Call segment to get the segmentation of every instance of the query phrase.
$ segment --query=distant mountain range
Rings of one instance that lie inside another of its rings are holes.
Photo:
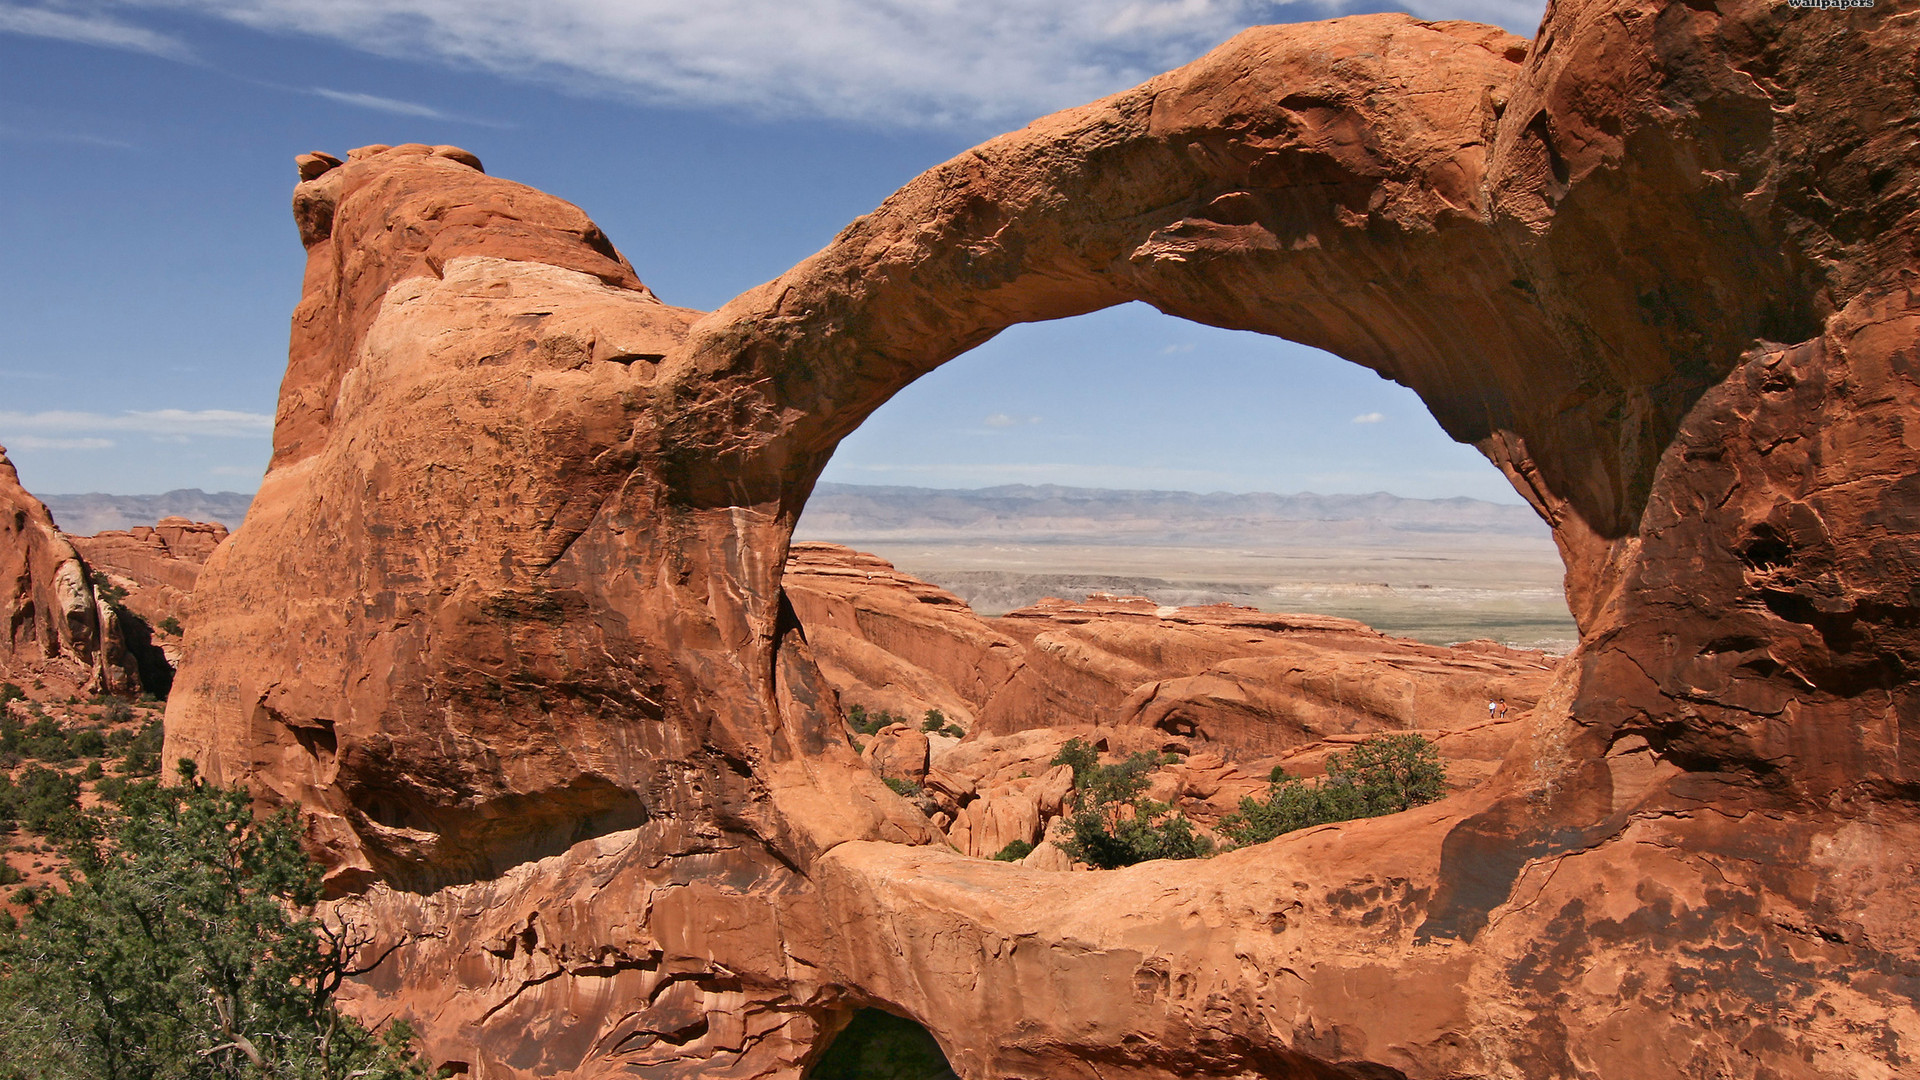
[[[1178,544],[1361,538],[1373,534],[1487,534],[1547,538],[1548,529],[1531,508],[1461,497],[1434,500],[1404,498],[1384,493],[1341,495],[1122,490],[1040,485],[1008,485],[975,490],[821,483],[810,497],[796,535],[804,539],[976,539],[998,536],[1083,543]],[[155,495],[53,494],[41,496],[63,531],[79,535],[151,524],[170,515],[238,527],[251,501],[250,494],[183,489]]]
[[[1490,534],[1547,539],[1550,530],[1531,508],[1468,498],[1412,499],[1386,494],[1338,495],[1119,490],[1024,484],[965,490],[821,483],[808,502],[795,535],[808,539],[979,539],[999,535],[1024,539],[1120,544],[1214,544],[1239,541],[1275,542],[1357,538],[1385,534]]]
[[[239,526],[252,500],[252,495],[233,492],[205,492],[198,489],[182,489],[154,495],[117,495],[100,493],[39,495],[62,531],[74,535],[89,535],[108,530],[124,530],[137,525],[151,525],[164,517],[179,516],[194,520],[218,522],[233,530]]]

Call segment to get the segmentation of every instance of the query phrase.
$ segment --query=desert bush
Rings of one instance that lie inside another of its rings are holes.
[[[138,784],[120,812],[87,833],[109,839],[69,844],[68,888],[37,894],[27,918],[0,943],[0,1080],[223,1080],[269,1076],[291,1080],[399,1080],[427,1075],[407,1047],[412,1033],[399,1025],[378,1037],[334,1010],[333,995],[354,970],[353,955],[365,941],[348,924],[315,916],[320,872],[299,847],[299,827],[290,813],[255,821],[245,790],[205,786],[183,768],[181,785]]]
[[[154,776],[159,770],[159,755],[163,744],[164,733],[161,721],[154,719],[147,722],[126,746],[121,763],[121,772],[128,777]]]
[[[921,785],[907,779],[892,777],[887,777],[882,780],[888,787],[901,796],[911,799],[919,796],[923,791]]]
[[[101,756],[107,751],[105,735],[97,728],[86,728],[68,732],[65,741],[72,756],[87,758]]]
[[[17,823],[26,830],[56,840],[76,838],[82,825],[78,799],[80,788],[79,780],[67,774],[36,763],[29,766],[13,781],[0,775],[0,818]]]
[[[1027,841],[1017,839],[1010,842],[992,857],[994,861],[1016,862],[1024,858],[1033,852],[1035,845]]]
[[[1105,870],[1154,859],[1200,857],[1211,853],[1213,844],[1170,806],[1145,797],[1149,774],[1165,762],[1161,755],[1146,750],[1137,753],[1116,764],[1100,764],[1097,750],[1079,738],[1070,739],[1050,764],[1071,766],[1074,774],[1073,812],[1066,818],[1070,835],[1062,846],[1073,858]]]
[[[1417,734],[1374,736],[1357,745],[1350,754],[1329,756],[1327,775],[1314,785],[1288,776],[1276,766],[1266,800],[1243,798],[1239,810],[1221,820],[1220,831],[1238,846],[1253,845],[1302,828],[1399,812],[1437,799],[1445,793],[1445,770],[1432,743]]]

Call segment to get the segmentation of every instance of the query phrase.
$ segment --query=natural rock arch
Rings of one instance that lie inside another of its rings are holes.
[[[408,943],[361,987],[370,1011],[398,1001],[442,1057],[477,1061],[484,1074],[791,1074],[847,1002],[880,1003],[933,1029],[965,1076],[1369,1075],[1845,1075],[1913,1052],[1911,806],[1920,771],[1912,542],[1920,526],[1909,271],[1915,142],[1884,117],[1913,115],[1912,30],[1888,9],[1808,13],[1737,0],[1719,5],[1601,2],[1557,5],[1533,47],[1491,28],[1380,15],[1247,32],[1189,67],[987,143],[916,180],[801,266],[707,316],[661,305],[579,210],[479,172],[461,150],[410,146],[305,160],[295,206],[310,257],[268,477],[243,529],[208,562],[168,719],[168,753],[305,809],[338,891],[362,891],[383,932]],[[1062,877],[966,860],[930,847],[931,827],[853,761],[779,582],[790,530],[833,445],[902,384],[1014,322],[1073,314],[1125,300],[1324,347],[1414,387],[1450,434],[1481,447],[1554,526],[1584,643],[1528,741],[1489,785],[1398,819],[1309,833],[1197,865]]]

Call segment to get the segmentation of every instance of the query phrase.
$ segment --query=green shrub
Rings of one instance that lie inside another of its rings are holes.
[[[159,770],[159,755],[163,744],[164,733],[161,721],[154,719],[146,722],[126,747],[122,758],[121,771],[128,777],[154,776]]]
[[[846,724],[857,734],[869,736],[876,734],[884,728],[897,723],[905,723],[905,718],[884,710],[869,712],[863,706],[854,705],[846,712]]]
[[[164,633],[170,636],[180,636],[183,630],[179,620],[174,615],[168,615],[159,621],[158,628]]]
[[[940,731],[946,726],[947,721],[943,712],[936,708],[930,708],[925,711],[920,730],[925,733],[935,733]]]
[[[77,838],[82,823],[78,800],[80,785],[78,780],[68,774],[33,763],[11,782],[0,776],[0,815],[31,832],[56,840]]]
[[[1357,745],[1350,754],[1329,756],[1327,775],[1315,785],[1287,776],[1283,769],[1275,769],[1266,801],[1243,797],[1239,810],[1221,820],[1220,831],[1240,847],[1256,844],[1302,828],[1399,812],[1440,798],[1445,793],[1445,770],[1432,743],[1416,734],[1374,736]]]
[[[97,728],[87,728],[67,733],[66,738],[67,746],[71,754],[78,757],[98,757],[104,754],[107,748],[105,735]]]
[[[1011,862],[1016,862],[1024,858],[1033,852],[1035,845],[1027,841],[1017,839],[1010,842],[992,857],[994,861]]]
[[[924,789],[920,785],[912,781],[900,778],[888,777],[883,779],[884,783],[896,793],[908,798],[918,797]]]
[[[0,706],[15,700],[21,700],[25,698],[25,692],[16,684],[7,681],[6,683],[0,683]]]
[[[1079,738],[1070,739],[1050,764],[1071,766],[1074,774],[1073,812],[1066,818],[1070,834],[1062,846],[1073,858],[1105,870],[1154,859],[1197,858],[1211,853],[1213,844],[1195,830],[1190,821],[1167,805],[1145,797],[1149,774],[1164,762],[1160,754],[1141,750],[1115,765],[1098,763],[1098,751]]]
[[[954,738],[963,738],[967,735],[967,731],[956,723],[948,723],[940,733]]]
[[[0,860],[0,886],[15,885],[25,879],[20,871],[11,864]]]
[[[335,1011],[332,998],[367,935],[336,919],[318,920],[319,871],[299,848],[299,825],[290,813],[256,821],[244,790],[201,785],[183,768],[181,786],[138,785],[121,813],[101,823],[112,842],[71,844],[69,889],[36,895],[28,918],[0,944],[0,1080],[128,1080],[147,1077],[192,1080],[271,1076],[302,1080],[401,1080],[426,1076],[406,1046],[412,1032],[397,1025],[380,1038]]]
[[[19,752],[25,756],[51,762],[67,761],[74,756],[64,728],[52,716],[42,714],[24,729],[19,740]]]

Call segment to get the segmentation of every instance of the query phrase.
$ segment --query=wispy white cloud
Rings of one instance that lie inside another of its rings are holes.
[[[938,125],[1005,124],[1109,94],[1194,58],[1248,25],[1334,16],[1361,5],[1355,0],[1055,0],[864,0],[701,0],[549,0],[533,5],[517,0],[116,0],[122,8],[161,8],[192,12],[271,32],[309,34],[384,55],[419,57],[567,86],[577,92],[660,103],[739,108],[767,114],[829,117],[887,124]],[[1422,17],[1489,19],[1531,34],[1544,0],[1410,0]]]
[[[81,44],[142,53],[180,60],[192,58],[192,51],[185,43],[172,36],[95,13],[81,13],[45,7],[32,7],[0,3],[0,32],[60,40]]]
[[[119,150],[135,150],[134,144],[126,141],[76,132],[40,131],[17,128],[6,124],[0,124],[0,139],[30,142],[91,146]]]
[[[988,432],[996,432],[1020,426],[1041,424],[1043,418],[1036,415],[1021,417],[1002,412],[995,412],[983,418],[981,422],[984,430]]]
[[[451,119],[446,113],[426,105],[363,93],[341,91],[314,86],[308,91],[315,95],[338,103],[396,115],[442,120]]]
[[[8,438],[7,443],[13,450],[82,450],[111,449],[117,445],[115,441],[110,439],[90,437],[73,438],[47,437],[28,435],[19,435]]]
[[[1354,416],[1350,422],[1354,424],[1375,424],[1384,421],[1386,418],[1384,414],[1379,412],[1369,412]]]
[[[269,415],[228,410],[195,410],[163,409],[109,414],[79,411],[54,410],[29,413],[0,411],[0,438],[9,438],[18,445],[26,446],[25,440],[38,436],[117,432],[135,433],[174,439],[200,437],[260,437],[271,433],[273,418]]]

